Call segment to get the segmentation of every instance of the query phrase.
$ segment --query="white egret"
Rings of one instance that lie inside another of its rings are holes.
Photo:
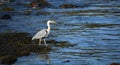
[[[39,39],[39,45],[41,45],[41,43],[42,37],[46,46],[46,42],[45,37],[47,37],[49,35],[51,27],[50,28],[50,23],[56,23],[56,22],[49,20],[48,20],[47,24],[48,28],[47,29],[43,29],[41,30],[32,37],[32,40]]]

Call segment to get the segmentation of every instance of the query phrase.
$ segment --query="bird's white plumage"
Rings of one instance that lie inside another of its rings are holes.
[[[41,30],[33,36],[32,40],[37,39],[39,39],[47,36],[47,29],[43,29]]]

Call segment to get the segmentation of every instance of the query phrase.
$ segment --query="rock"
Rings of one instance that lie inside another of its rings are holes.
[[[10,65],[10,64],[14,63],[17,59],[19,57],[24,56],[28,56],[31,52],[35,53],[33,52],[45,53],[49,53],[52,49],[48,46],[41,46],[43,45],[39,46],[38,44],[32,44],[31,39],[31,37],[29,33],[22,32],[20,33],[1,33],[0,36],[0,64]]]
[[[34,1],[30,3],[30,7],[35,8],[39,5],[38,4],[36,1]]]
[[[12,17],[10,15],[6,14],[2,16],[1,15],[1,19],[11,19]]]
[[[71,47],[75,46],[75,44],[71,44],[67,41],[63,41],[56,43],[56,45],[54,46],[59,47]]]
[[[22,12],[24,13],[22,14],[26,15],[30,15],[32,12],[32,10],[26,10]]]
[[[18,54],[21,56],[27,56],[31,53],[28,51],[24,50]]]
[[[39,8],[37,7],[41,8],[48,7],[52,5],[45,0],[36,0],[38,1],[34,1],[30,3],[30,7],[35,8]]]
[[[14,11],[14,8],[10,7],[6,7],[1,10],[1,11],[5,12],[9,12]]]
[[[112,63],[109,65],[120,65],[120,64],[116,63]]]
[[[35,16],[36,15],[47,15],[51,13],[47,12],[36,12]]]
[[[43,7],[41,8],[46,7],[50,7],[52,5],[45,0],[38,0],[38,4],[39,2],[38,7]]]
[[[64,60],[63,62],[65,63],[66,62],[70,62],[70,60]]]
[[[78,8],[79,6],[72,4],[64,4],[59,6],[61,8]]]
[[[5,64],[11,64],[15,62],[16,60],[17,62],[17,57],[13,55],[4,55],[6,56],[1,56],[0,59],[0,63]]]

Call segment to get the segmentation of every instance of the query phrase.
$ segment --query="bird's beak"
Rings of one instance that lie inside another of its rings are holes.
[[[55,21],[52,21],[52,23],[57,24]]]

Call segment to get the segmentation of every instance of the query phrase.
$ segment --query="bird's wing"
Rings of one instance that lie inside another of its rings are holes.
[[[33,36],[32,40],[37,39],[39,39],[46,36],[47,32],[47,29],[43,29],[41,30]]]

